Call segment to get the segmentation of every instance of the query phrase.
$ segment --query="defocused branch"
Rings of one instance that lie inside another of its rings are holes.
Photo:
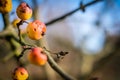
[[[9,14],[7,13],[3,14],[2,14],[4,25],[4,29],[6,29],[10,23],[9,20]]]
[[[103,57],[98,61],[97,60],[97,65],[96,63],[95,68],[99,67],[103,67],[103,65],[109,62],[110,58],[111,58],[116,55],[117,55],[117,53],[120,49],[120,37],[118,36],[119,37],[115,39],[117,40],[111,40],[113,39],[107,40],[106,47],[109,46],[110,48],[105,52],[105,51],[104,49],[103,53],[104,51],[107,55],[103,55],[105,56]],[[115,38],[114,36],[113,38]],[[109,38],[108,37],[108,39],[109,39]],[[110,44],[111,44],[111,45],[110,46]]]
[[[84,5],[83,4],[82,2],[81,2],[79,7],[74,10],[70,12],[65,14],[62,16],[58,18],[54,19],[51,21],[45,24],[48,25],[52,24],[67,17],[80,10],[82,10],[84,12],[86,7],[90,6],[98,2],[102,1],[104,0],[95,0],[93,1],[88,3]]]
[[[113,40],[110,38],[111,39],[107,42],[106,47],[109,46],[110,48],[106,50],[108,50],[107,53],[105,51],[101,51],[104,52],[108,55],[103,55],[105,56],[101,58],[101,59],[96,62],[91,73],[88,77],[89,78],[85,80],[101,80],[105,79],[106,80],[110,80],[111,77],[111,80],[119,80],[120,78],[118,77],[119,75],[119,70],[120,64],[119,66],[120,62],[119,63],[120,55],[120,36],[116,37],[118,38],[115,37],[111,37],[115,39]],[[118,75],[113,75],[112,73],[116,74]],[[108,75],[105,74],[108,73]],[[108,72],[111,71],[110,73]]]

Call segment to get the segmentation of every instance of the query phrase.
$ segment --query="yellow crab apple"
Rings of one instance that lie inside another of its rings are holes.
[[[23,67],[17,67],[14,71],[13,76],[13,80],[27,80],[28,78],[28,74],[27,70]]]
[[[0,12],[3,13],[7,13],[11,11],[12,9],[12,0],[0,0]]]
[[[32,48],[30,52],[29,51],[28,59],[32,64],[39,65],[45,65],[45,64],[47,61],[47,56],[43,51],[43,49],[39,47],[34,47],[36,48]]]
[[[17,23],[21,22],[20,21],[20,19],[14,19],[12,23],[14,28],[17,28]]]
[[[42,38],[46,31],[46,27],[44,23],[38,20],[36,20],[34,21],[29,23],[27,27],[27,33],[29,38],[33,40],[38,40]]]
[[[18,17],[23,20],[27,20],[31,18],[32,14],[32,10],[27,3],[23,2],[17,7],[17,8],[16,12]]]

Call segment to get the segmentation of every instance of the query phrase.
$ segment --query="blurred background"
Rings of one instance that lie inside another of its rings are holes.
[[[69,53],[64,58],[57,61],[58,65],[69,74],[76,78],[78,80],[120,80],[120,68],[119,70],[120,64],[120,12],[120,0],[103,0],[85,8],[85,11],[79,10],[70,15],[65,17],[65,18],[53,23],[47,25],[47,32],[45,36],[47,47],[54,53],[62,51],[68,51]],[[11,23],[16,19],[18,18],[16,14],[16,9],[18,5],[22,2],[27,2],[29,5],[35,12],[32,17],[28,22],[35,20],[33,19],[38,19],[45,23],[47,23],[64,15],[78,8],[79,8],[81,2],[83,2],[83,5],[93,1],[95,0],[12,0],[13,4],[13,8],[11,12],[9,13],[10,17],[9,19]],[[3,64],[3,59],[12,52],[11,47],[7,41],[2,39],[0,39],[0,80],[12,80],[11,75],[12,72],[17,65],[15,60],[12,56],[4,63]],[[64,80],[64,79],[60,77],[58,73],[57,73],[47,64],[43,67],[30,64],[29,63],[26,67],[29,72],[30,75],[29,80]],[[0,32],[2,32],[4,27],[4,24],[1,13],[0,16]],[[28,43],[38,43],[31,40],[26,36],[25,35],[25,39],[26,39]],[[27,55],[26,53],[23,57],[23,61],[27,62]],[[20,27],[24,30],[26,28],[26,24],[24,24]],[[20,52],[20,50],[17,51]]]

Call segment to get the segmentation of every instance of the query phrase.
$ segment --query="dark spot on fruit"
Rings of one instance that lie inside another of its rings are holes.
[[[34,31],[36,31],[36,28],[34,28]]]
[[[44,36],[45,34],[43,31],[41,35]]]
[[[22,72],[19,73],[22,75],[24,75],[24,73]]]
[[[2,1],[0,0],[0,6],[2,7],[6,7],[6,4],[9,2],[5,1]]]
[[[38,56],[34,55],[32,56],[35,58]]]
[[[41,54],[45,54],[44,51],[41,51]]]
[[[20,12],[25,13],[26,13],[26,10],[25,9],[21,9]]]

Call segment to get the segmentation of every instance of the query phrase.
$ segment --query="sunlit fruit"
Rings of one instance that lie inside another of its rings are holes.
[[[7,13],[11,11],[12,9],[12,0],[0,0],[0,12],[3,13]]]
[[[31,18],[32,14],[32,10],[27,3],[23,2],[17,7],[17,8],[16,12],[18,17],[23,20],[27,20]]]
[[[34,47],[36,48],[32,48],[28,55],[28,58],[31,63],[37,65],[45,65],[45,64],[47,61],[47,57],[45,53],[44,53],[42,48],[38,47]]]
[[[17,67],[14,71],[13,76],[13,80],[27,80],[28,78],[28,74],[27,70],[23,67]]]
[[[45,33],[46,32],[46,28],[45,24],[38,20],[36,20],[34,21],[29,23],[27,27],[27,33],[29,38],[35,40],[41,39]]]

